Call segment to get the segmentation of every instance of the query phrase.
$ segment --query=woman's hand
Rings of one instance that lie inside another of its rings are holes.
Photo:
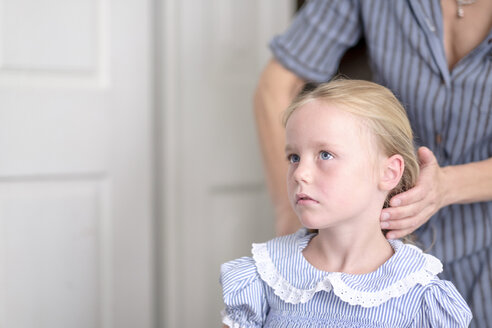
[[[389,231],[385,236],[389,239],[397,239],[409,234],[418,228],[426,222],[441,208],[446,205],[444,202],[444,196],[446,189],[445,185],[446,181],[443,171],[431,150],[425,147],[420,147],[418,151],[418,155],[420,162],[420,174],[415,186],[411,189],[407,191],[394,196],[390,201],[390,207],[383,210],[381,216],[381,228]]]

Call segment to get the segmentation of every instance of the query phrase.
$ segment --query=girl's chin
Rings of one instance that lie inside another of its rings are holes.
[[[308,229],[314,229],[318,230],[335,227],[344,220],[340,218],[335,218],[330,215],[328,220],[326,216],[314,215],[306,213],[303,213],[303,215],[298,215],[298,217],[302,226]]]
[[[303,227],[310,229],[320,229],[325,228],[330,225],[326,223],[328,222],[321,222],[318,220],[314,220],[310,218],[300,218],[300,221]]]

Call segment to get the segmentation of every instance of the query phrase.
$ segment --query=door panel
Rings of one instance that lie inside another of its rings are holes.
[[[68,180],[51,178],[44,180],[28,179],[24,181],[3,181],[0,186],[0,263],[4,264],[0,268],[0,286],[2,300],[0,327],[71,327],[75,323],[81,327],[98,327],[99,310],[103,309],[103,300],[109,296],[104,288],[109,264],[109,236],[107,210],[107,188],[104,178],[94,176]]]
[[[151,70],[152,10],[150,1],[68,0],[0,0],[0,291],[0,327],[17,328],[67,328],[152,327],[153,322],[152,154],[152,77]]]

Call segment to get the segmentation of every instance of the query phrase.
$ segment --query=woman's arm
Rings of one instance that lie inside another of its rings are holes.
[[[257,127],[266,175],[267,184],[273,201],[275,212],[275,223],[277,235],[283,235],[295,232],[301,226],[288,201],[286,183],[287,163],[284,152],[285,144],[285,134],[282,122],[282,114],[295,97],[302,89],[305,82],[293,73],[286,69],[273,58],[267,65],[260,78],[255,95],[254,104],[254,109]]]
[[[492,157],[486,160],[462,165],[444,167],[443,172],[447,180],[448,189],[448,193],[445,199],[445,204],[460,204],[487,201],[492,201]]]
[[[402,237],[412,232],[429,220],[430,217],[443,207],[452,204],[460,204],[487,201],[492,201],[492,158],[482,161],[453,166],[440,167],[433,153],[427,147],[421,147],[418,152],[421,163],[421,172],[415,187],[403,193],[394,196],[390,201],[391,207],[383,210],[381,216],[381,228],[389,230],[387,238],[392,239]]]

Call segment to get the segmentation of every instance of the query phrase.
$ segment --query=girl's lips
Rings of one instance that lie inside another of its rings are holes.
[[[313,199],[309,196],[305,194],[301,193],[297,194],[296,195],[296,204],[301,205],[305,205],[309,204],[318,203],[317,201]]]

